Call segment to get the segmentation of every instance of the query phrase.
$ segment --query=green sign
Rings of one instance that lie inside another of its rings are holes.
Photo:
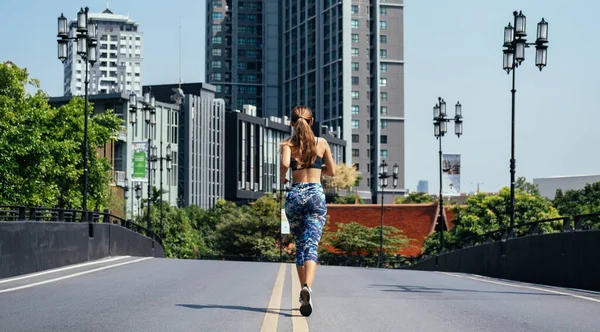
[[[133,170],[133,178],[136,179],[142,179],[146,178],[146,152],[144,151],[135,151],[134,153]]]

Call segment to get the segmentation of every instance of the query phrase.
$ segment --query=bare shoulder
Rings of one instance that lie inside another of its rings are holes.
[[[325,148],[329,146],[328,142],[325,138],[321,137],[319,137],[318,142],[319,145]]]

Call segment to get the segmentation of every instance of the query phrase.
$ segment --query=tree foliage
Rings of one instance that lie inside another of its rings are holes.
[[[360,173],[354,166],[348,166],[344,163],[339,163],[341,164],[336,165],[336,172],[335,176],[324,176],[324,181],[326,184],[328,186],[341,189],[346,189],[351,187],[355,185],[357,181],[357,178]]]
[[[452,244],[456,243],[471,236],[484,234],[488,232],[504,228],[510,226],[510,189],[506,187],[497,195],[476,194],[468,199],[465,206],[456,206],[452,209],[456,214],[453,220],[454,227],[444,234],[445,249],[451,248]],[[544,197],[527,193],[517,188],[515,192],[515,224],[559,217],[558,211]],[[428,237],[423,244],[423,252],[429,253],[439,249],[439,238],[440,234],[436,232]],[[548,225],[543,225],[547,231],[558,226],[556,222]]]
[[[356,204],[356,194],[350,194],[352,195],[342,196],[336,196],[334,199],[333,203],[336,204]],[[358,204],[364,204],[364,201],[359,195],[358,200]]]
[[[526,193],[534,195],[540,195],[538,185],[532,183],[527,181],[528,180],[524,177],[518,177],[516,182],[515,184],[515,188],[520,190]]]
[[[67,104],[58,108],[51,107],[48,103],[48,95],[40,89],[38,80],[29,78],[27,71],[12,64],[0,64],[0,175],[0,204],[78,208],[82,207],[83,147],[84,102],[82,98],[74,98]],[[89,124],[88,209],[104,209],[107,204],[108,193],[107,188],[110,181],[110,166],[105,159],[97,157],[94,151],[116,136],[122,121],[110,111],[91,117]],[[25,90],[29,86],[37,91],[31,95]]]
[[[411,192],[408,196],[404,197],[397,197],[396,199],[396,203],[399,204],[412,204],[429,203],[433,202],[433,200],[429,194],[425,193],[415,192]]]
[[[332,246],[337,253],[352,256],[373,256],[378,255],[380,246],[380,233],[381,227],[368,227],[355,222],[345,223],[337,223],[338,229],[334,232],[330,232],[328,228],[324,231],[322,243]],[[385,254],[390,254],[395,255],[400,250],[408,246],[409,240],[403,233],[403,232],[392,226],[383,226],[383,250]]]
[[[558,189],[554,199],[553,204],[563,216],[572,216],[585,214],[600,213],[600,182],[588,184],[582,189],[578,190],[566,190],[563,194],[563,190]],[[595,229],[600,229],[600,217],[596,216],[597,217],[587,217],[582,220],[582,225],[586,227],[591,227]]]

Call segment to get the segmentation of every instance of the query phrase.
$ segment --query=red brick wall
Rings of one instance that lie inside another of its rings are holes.
[[[412,247],[401,250],[399,253],[406,256],[416,256],[420,254],[423,240],[435,229],[436,218],[438,211],[437,204],[384,204],[384,225],[393,226],[402,231],[408,238],[414,240],[409,243]],[[337,228],[336,223],[343,223],[356,222],[369,227],[376,227],[380,226],[381,218],[381,205],[369,204],[350,205],[348,204],[328,204],[327,207],[329,219],[329,231],[336,231]],[[454,218],[454,214],[445,208],[447,222],[447,226],[451,229],[452,225],[450,221]]]

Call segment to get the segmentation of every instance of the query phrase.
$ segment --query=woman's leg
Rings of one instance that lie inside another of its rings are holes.
[[[326,218],[326,212],[325,197],[321,189],[316,189],[317,191],[311,198],[312,208],[311,206],[312,213],[305,217],[305,233],[306,239],[305,250],[305,281],[312,290],[312,284],[313,284],[317,267],[318,257],[318,247],[322,234]]]
[[[298,265],[296,266],[299,279],[300,283],[300,288],[302,288],[307,281],[306,280],[306,271],[305,267],[307,262],[305,262],[305,265],[300,266]]]

